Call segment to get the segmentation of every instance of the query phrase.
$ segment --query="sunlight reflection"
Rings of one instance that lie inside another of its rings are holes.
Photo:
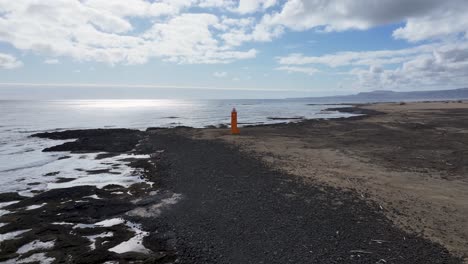
[[[153,100],[136,99],[132,100],[76,100],[70,105],[74,108],[88,108],[111,109],[117,109],[140,108],[165,108],[178,107],[189,106],[193,104],[187,101],[177,100],[163,99]]]

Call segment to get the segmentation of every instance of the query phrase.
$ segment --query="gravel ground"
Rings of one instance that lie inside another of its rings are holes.
[[[147,143],[165,151],[159,163],[159,184],[165,188],[184,195],[184,199],[164,215],[160,220],[170,227],[175,233],[178,256],[181,263],[460,263],[459,259],[451,257],[444,248],[429,241],[406,233],[393,226],[379,211],[379,206],[370,206],[352,193],[331,188],[310,185],[300,181],[296,178],[271,169],[257,159],[245,155],[231,145],[211,140],[195,140],[167,131],[159,131],[151,135]]]

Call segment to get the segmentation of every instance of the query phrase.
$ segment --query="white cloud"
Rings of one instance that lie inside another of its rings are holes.
[[[237,13],[241,15],[246,15],[266,10],[277,5],[278,1],[276,0],[199,0],[197,1],[192,1],[194,6],[205,8],[218,8],[224,11],[228,11],[233,13]]]
[[[166,57],[167,60],[182,63],[218,63],[229,62],[236,59],[250,58],[255,57],[256,51],[252,49],[248,51],[243,52],[231,50],[227,47],[222,46],[210,30],[219,24],[219,20],[217,16],[210,14],[182,14],[162,23],[155,23],[152,28],[142,36],[147,41],[159,44],[150,47],[151,53]]]
[[[98,0],[24,0],[20,1],[0,0],[0,42],[8,43],[19,50],[51,57],[67,57],[79,61],[91,61],[111,64],[142,64],[153,58],[176,63],[193,64],[229,63],[238,60],[254,58],[258,52],[253,48],[244,49],[241,45],[251,42],[267,42],[276,39],[288,30],[297,31],[316,30],[324,32],[351,30],[365,30],[376,26],[394,23],[403,23],[393,34],[394,38],[412,41],[433,40],[429,44],[396,51],[389,50],[358,52],[341,52],[319,56],[295,54],[279,58],[279,70],[312,74],[316,72],[316,68],[309,65],[317,64],[333,67],[357,67],[354,75],[376,74],[375,69],[382,68],[381,74],[388,72],[388,64],[394,68],[405,65],[407,69],[422,64],[422,56],[428,58],[447,47],[446,40],[451,38],[458,40],[467,38],[468,24],[468,0],[327,0],[291,0],[287,1],[269,0]],[[21,66],[21,62],[13,58],[11,65]],[[2,61],[12,60],[1,55]],[[49,59],[43,63],[57,63]]]
[[[468,45],[464,45],[464,47],[442,47],[431,54],[421,55],[404,63],[400,66],[394,69],[387,69],[370,67],[369,70],[357,69],[352,70],[351,73],[357,77],[359,86],[372,89],[381,88],[398,90],[411,89],[416,89],[420,87],[450,88],[459,87],[465,87],[468,82],[468,77],[465,72],[468,72]]]
[[[447,1],[433,0],[334,0],[288,0],[282,7],[280,11],[264,15],[259,27],[267,28],[267,32],[281,26],[296,31],[303,31],[313,29],[326,32],[352,30],[364,30],[381,25],[400,23],[405,22],[405,26],[395,30],[393,37],[414,41],[437,38],[443,38],[451,35],[468,32],[468,0],[451,0]]]
[[[235,21],[234,19],[235,25],[230,27],[224,32],[220,34],[220,38],[224,41],[226,45],[236,47],[234,46],[239,46],[247,42],[268,42],[282,35],[284,31],[282,26],[277,26],[273,27],[267,26],[263,23],[257,23],[256,25],[254,19],[240,19]]]
[[[459,33],[466,33],[468,26],[468,17],[464,14],[468,13],[468,1],[460,0],[441,1],[437,0],[335,0],[290,0],[285,2],[278,11],[264,13],[260,21],[253,25],[246,27],[234,28],[220,36],[230,45],[238,46],[246,42],[261,42],[270,41],[282,35],[286,29],[297,31],[315,30],[325,32],[352,30],[366,30],[381,25],[401,23],[405,23],[405,27],[395,30],[394,37],[414,41],[435,38],[440,38]],[[240,0],[237,12],[244,14],[255,12],[275,6],[277,1],[249,0],[244,1]]]
[[[359,52],[341,52],[319,56],[308,56],[298,53],[294,53],[284,57],[277,57],[279,64],[286,65],[296,65],[319,64],[325,65],[330,67],[351,66],[349,65],[360,66],[381,65],[396,64],[404,62],[411,58],[424,53],[431,53],[437,47],[442,45],[440,44],[428,44],[406,49],[394,50],[361,51]]]
[[[326,1],[320,0],[291,0],[286,2],[281,11],[272,15],[269,19],[269,23],[284,25],[294,30],[305,30],[322,26],[325,31],[339,31],[353,29],[358,29],[363,30],[374,26],[403,21],[407,17],[423,14],[440,5],[438,0],[414,0],[410,1],[406,0],[330,0]]]
[[[439,39],[456,35],[461,33],[467,36],[468,30],[468,1],[455,1],[439,1],[440,5],[437,9],[420,16],[408,18],[405,26],[399,28],[393,32],[393,36],[398,39],[404,39],[413,42],[431,39]]]
[[[393,37],[410,41],[417,41],[431,39],[442,39],[459,34],[468,34],[468,20],[468,1],[462,0],[441,1],[437,0],[336,0],[293,0],[285,1],[277,11],[267,12],[269,7],[277,6],[279,1],[257,0],[241,0],[236,8],[232,9],[232,4],[226,4],[226,9],[243,14],[247,14],[260,11],[264,12],[259,22],[250,17],[250,23],[227,27],[219,36],[226,44],[232,47],[239,46],[247,42],[269,42],[281,36],[286,30],[299,31],[314,30],[322,32],[353,30],[365,30],[382,25],[404,23],[403,27],[396,29],[393,33]],[[242,21],[238,19],[233,21]]]
[[[240,12],[238,13],[244,14],[256,12],[260,10],[264,10],[274,6],[277,4],[277,0],[239,0],[238,8],[234,11]]]
[[[289,73],[302,73],[310,75],[312,75],[320,71],[315,68],[311,67],[307,67],[289,66],[280,66],[282,67],[277,67],[276,70],[285,71]]]
[[[214,77],[219,78],[223,78],[227,77],[228,73],[227,75],[227,72],[214,72],[213,75]]]
[[[44,64],[60,64],[60,61],[57,59],[46,59],[45,61],[44,59]]]
[[[152,17],[172,15],[178,14],[185,9],[199,2],[195,0],[161,0],[152,2],[143,0],[111,0],[113,1],[105,0],[85,0],[82,1],[84,5],[100,12],[105,12],[122,17]],[[212,1],[204,1],[206,6],[210,6],[209,2],[213,3],[215,1],[211,0]]]
[[[277,58],[281,66],[277,69],[293,72],[301,72],[309,74],[306,69],[310,67],[319,65],[332,68],[340,68],[344,70],[337,74],[345,74],[355,79],[354,86],[369,89],[415,89],[421,87],[436,87],[440,88],[451,87],[465,87],[468,80],[468,41],[460,41],[451,43],[437,43],[422,45],[411,48],[395,50],[387,50],[352,52],[342,52],[320,56],[305,56],[301,54],[292,54],[288,56]],[[353,69],[348,70],[349,66]]]
[[[200,7],[205,8],[211,8],[216,7],[225,9],[230,10],[235,9],[236,4],[235,0],[200,0],[197,5]]]
[[[200,1],[196,0],[163,0],[155,2],[140,0],[118,0],[114,1],[94,0],[50,0],[38,2],[34,0],[14,1],[0,0],[0,35],[0,41],[8,43],[20,50],[28,51],[48,56],[57,56],[70,57],[78,61],[94,61],[112,64],[140,64],[145,63],[152,58],[158,58],[179,63],[226,63],[237,60],[256,57],[256,49],[242,50],[234,49],[232,45],[227,45],[219,41],[216,34],[230,30],[231,26],[227,25],[224,29],[220,28],[220,21],[216,15],[200,13],[193,14],[180,12]],[[129,17],[137,17],[152,21],[153,26],[141,33],[135,30]],[[203,1],[206,6],[215,5],[216,1]]]
[[[11,55],[7,54],[0,53],[0,69],[13,69],[21,67],[23,64],[21,61],[17,60],[17,58]]]
[[[280,65],[278,69],[307,73],[305,69],[319,65],[323,67],[329,67],[332,74],[345,74],[355,80],[354,87],[365,89],[417,89],[421,87],[432,87],[439,88],[465,86],[468,81],[468,22],[468,1],[460,0],[443,1],[429,0],[383,0],[379,1],[367,0],[340,1],[336,0],[325,1],[315,0],[306,1],[291,0],[284,4],[283,8],[278,12],[263,16],[262,23],[265,27],[274,28],[280,26],[293,30],[300,31],[312,29],[324,32],[350,30],[364,30],[380,25],[403,22],[405,24],[393,32],[393,37],[413,42],[430,40],[426,44],[398,50],[384,50],[349,52],[339,52],[317,56],[309,56],[298,53],[293,53],[276,59]],[[342,71],[334,71],[330,68],[340,68]]]

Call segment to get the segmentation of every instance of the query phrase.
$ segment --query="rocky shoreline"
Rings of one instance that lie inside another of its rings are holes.
[[[97,160],[124,155],[139,155],[145,158],[128,157],[120,161],[134,169],[134,177],[142,178],[141,182],[126,186],[111,184],[104,186],[78,186],[48,190],[27,198],[11,192],[0,194],[1,209],[9,212],[0,216],[0,232],[2,239],[0,246],[0,262],[11,263],[21,262],[62,263],[157,263],[462,263],[461,259],[453,256],[443,247],[419,236],[402,231],[387,219],[377,205],[364,200],[355,193],[323,185],[311,184],[273,168],[258,158],[247,154],[234,146],[219,140],[193,139],[192,135],[201,130],[181,127],[173,129],[149,129],[145,131],[122,129],[75,130],[37,134],[32,136],[53,139],[76,139],[43,151],[63,151],[73,154],[96,154]],[[109,175],[113,170],[89,170],[84,172],[91,175]],[[76,179],[61,179],[73,183]],[[286,127],[291,125],[283,124],[274,127]],[[111,168],[120,164],[108,164]]]
[[[22,261],[37,260],[43,263],[102,263],[106,261],[115,261],[119,262],[138,261],[166,263],[175,261],[173,249],[166,247],[166,241],[143,230],[139,221],[138,209],[143,208],[149,204],[158,206],[163,211],[174,194],[168,191],[163,191],[147,183],[151,182],[146,178],[147,182],[137,183],[128,187],[112,184],[98,188],[94,186],[76,186],[68,188],[47,190],[32,197],[24,197],[14,193],[0,193],[0,203],[12,203],[2,208],[11,212],[0,217],[0,222],[5,223],[0,229],[5,239],[0,246],[1,251],[0,260],[14,263]],[[97,130],[79,130],[37,134],[32,136],[53,139],[77,139],[45,150],[43,151],[64,151],[81,154],[99,152],[97,159],[124,154],[140,155],[147,152],[144,147],[138,148],[137,144],[142,139],[144,132],[136,130],[110,129],[99,129]],[[121,160],[136,170],[133,177],[155,177],[154,166],[150,163],[159,157],[148,155],[148,158],[129,158]],[[110,174],[109,170],[83,171],[96,176]],[[72,183],[78,179],[64,178],[60,181]],[[41,247],[41,243],[51,243],[49,248]],[[20,249],[32,242],[28,251]],[[51,176],[61,173],[57,171],[50,174]]]

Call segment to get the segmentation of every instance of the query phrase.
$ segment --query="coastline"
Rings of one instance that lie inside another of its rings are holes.
[[[22,201],[4,207],[14,212],[0,217],[1,221],[9,224],[0,227],[0,233],[32,228],[22,238],[2,243],[1,261],[18,257],[17,249],[29,240],[55,241],[55,248],[47,251],[48,256],[60,260],[70,256],[77,262],[88,263],[106,260],[118,261],[135,260],[171,263],[177,259],[182,263],[255,263],[261,260],[283,263],[293,258],[298,263],[308,260],[323,261],[377,262],[383,260],[387,263],[460,263],[460,258],[451,256],[443,247],[447,248],[456,256],[466,256],[467,235],[463,225],[467,215],[463,202],[467,181],[461,175],[466,171],[464,151],[446,162],[455,166],[430,163],[437,157],[437,152],[449,147],[461,149],[466,146],[467,124],[452,115],[467,115],[468,107],[465,102],[461,108],[409,103],[404,105],[396,104],[360,105],[343,111],[361,111],[365,116],[324,120],[306,120],[296,123],[243,127],[240,136],[230,136],[227,129],[201,129],[187,128],[135,130],[95,130],[56,132],[39,135],[48,138],[79,139],[50,149],[58,151],[126,153],[150,155],[148,159],[131,160],[131,166],[141,169],[143,177],[154,184],[136,184],[129,188],[114,186],[100,188],[85,186],[47,191],[32,198],[22,198],[12,194],[0,194],[1,202]],[[112,226],[95,225],[102,220],[120,218],[141,225],[140,238],[146,252],[119,254],[108,250],[138,235],[124,221]],[[95,251],[89,251],[90,240],[83,238],[101,234],[112,231],[113,237],[95,237]],[[435,118],[445,129],[444,135],[429,118]],[[423,186],[426,196],[409,187]],[[23,208],[45,203],[43,207],[29,210]],[[305,249],[294,250],[298,244],[307,245]],[[396,147],[408,143],[403,152]],[[89,225],[84,228],[72,228],[79,224]],[[73,225],[58,225],[53,222],[65,222]],[[422,160],[414,159],[412,154],[422,156]],[[32,251],[20,257],[27,257],[37,251]],[[85,198],[95,195],[101,199]],[[395,141],[404,134],[403,141]]]

